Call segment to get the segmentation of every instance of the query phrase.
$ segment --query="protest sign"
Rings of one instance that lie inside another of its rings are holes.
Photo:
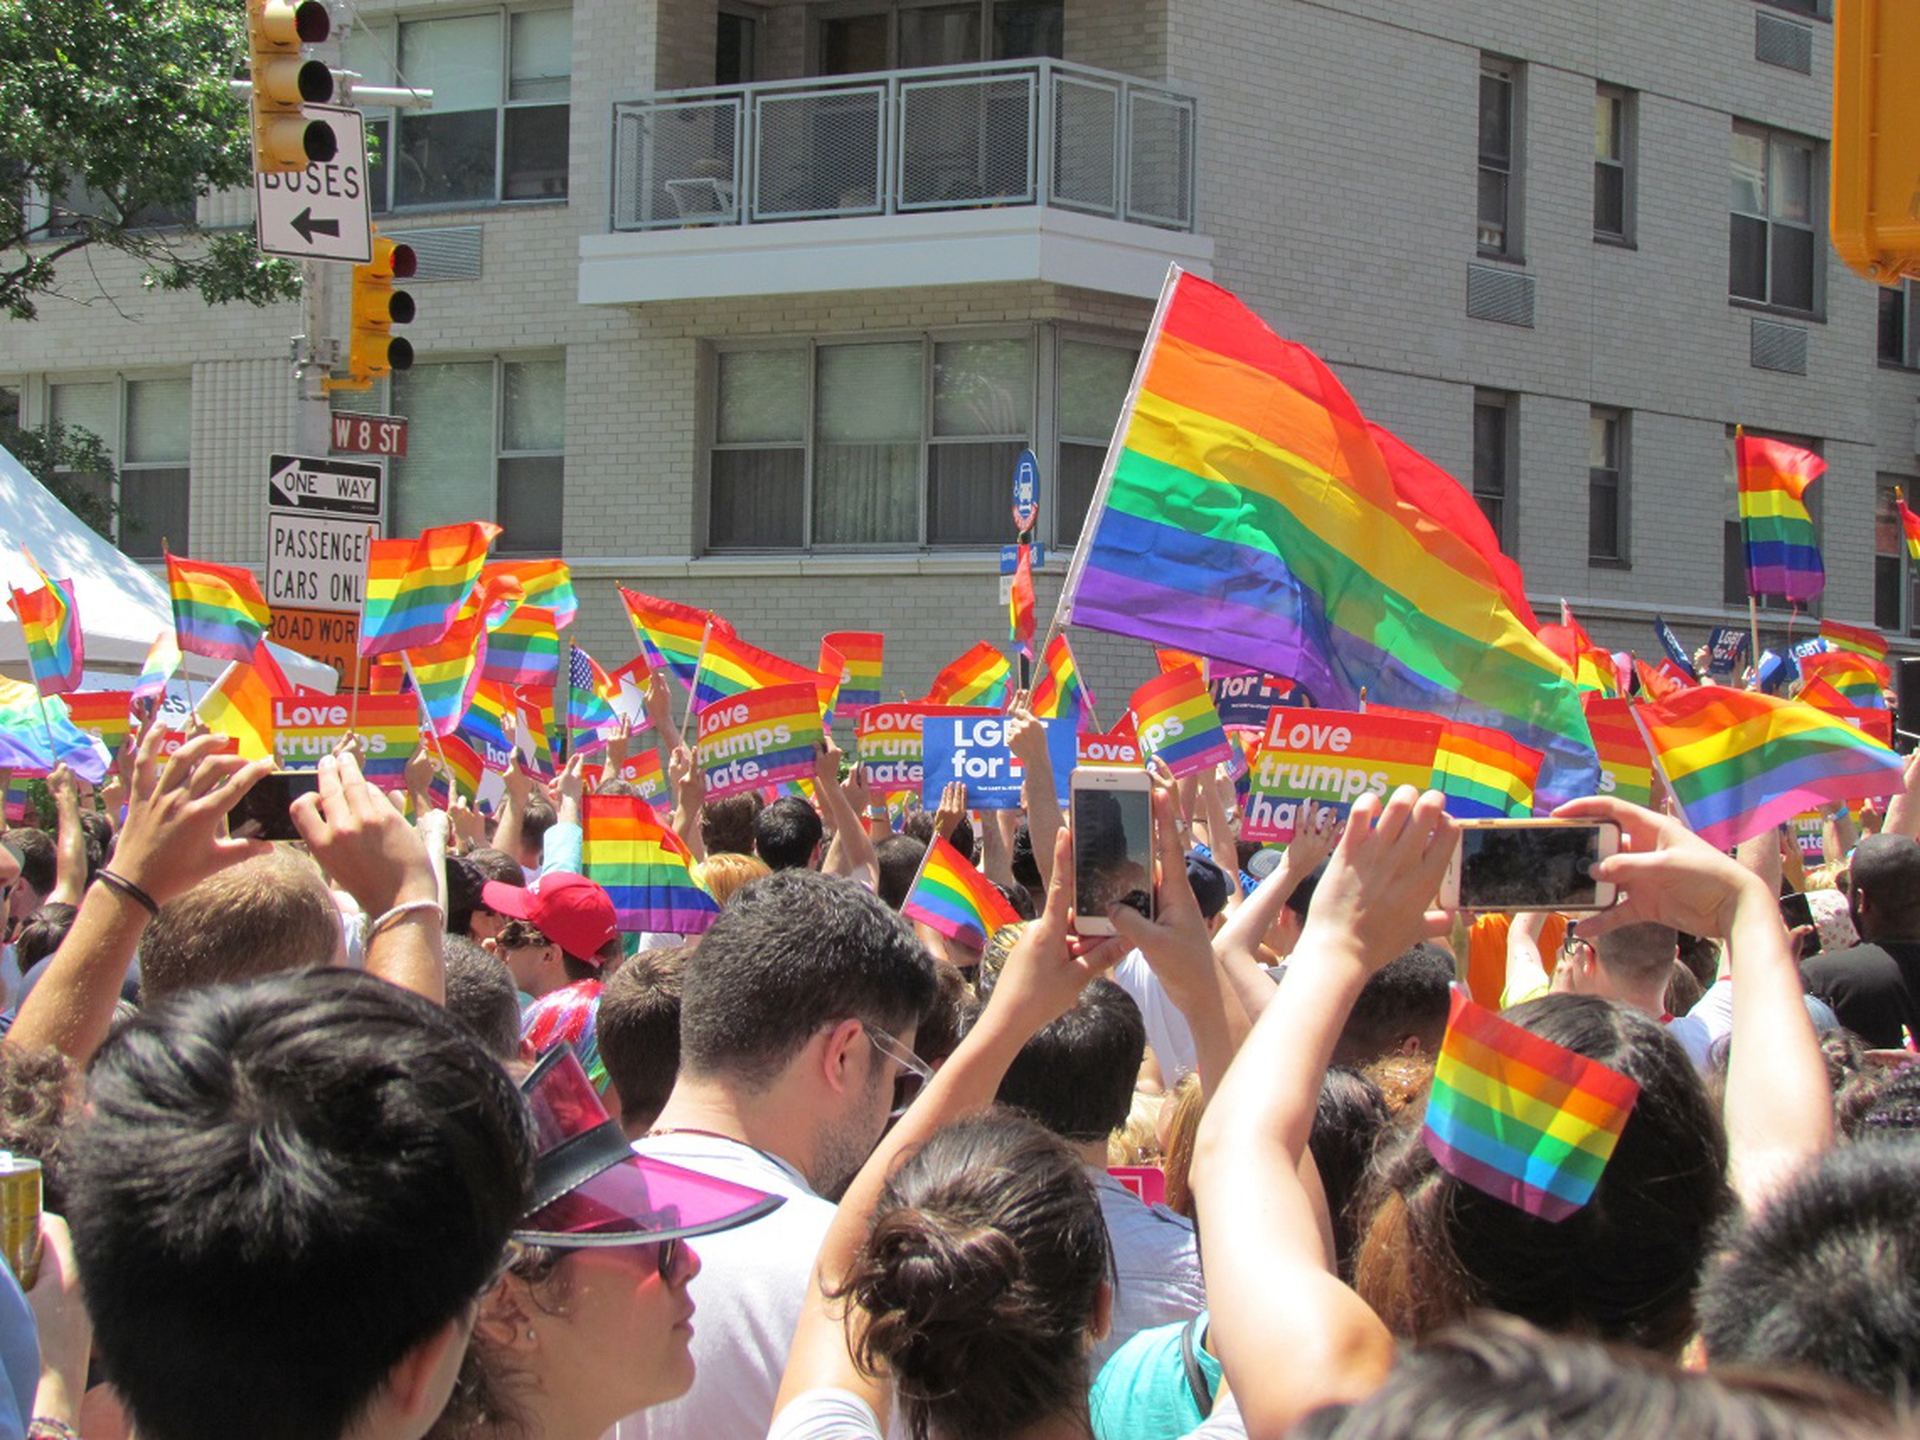
[[[1750,641],[1749,631],[1743,628],[1722,626],[1714,628],[1710,635],[1709,646],[1710,653],[1709,673],[1713,675],[1728,675],[1736,673],[1747,651]]]
[[[1301,801],[1315,800],[1343,814],[1362,794],[1386,795],[1403,783],[1424,789],[1431,784],[1441,728],[1437,721],[1360,713],[1286,707],[1273,711],[1263,743],[1251,766],[1251,787],[1242,832],[1243,838],[1264,842],[1290,840]]]
[[[812,773],[822,733],[817,689],[812,683],[798,682],[757,689],[708,704],[699,714],[696,760],[705,773],[708,799],[718,799]]]
[[[1015,759],[1005,740],[1010,718],[999,713],[979,716],[928,715],[923,721],[922,803],[928,810],[937,807],[943,787],[954,780],[966,785],[969,807],[982,810],[1019,809],[1025,768]],[[1071,772],[1077,760],[1077,726],[1073,718],[1037,722],[1044,728],[1058,796],[1065,805]]]
[[[392,789],[404,786],[404,767],[420,740],[420,713],[415,695],[361,695],[356,708],[351,696],[299,695],[273,699],[274,757],[278,769],[312,769],[351,732],[364,739],[366,747],[360,763],[367,778],[381,788]]]
[[[866,767],[873,790],[883,794],[920,793],[923,779],[923,723],[929,715],[952,716],[994,716],[1003,712],[982,707],[948,707],[919,704],[887,704],[870,706],[862,711],[856,725],[856,748],[859,761]]]
[[[1131,700],[1137,734],[1147,755],[1162,761],[1177,779],[1233,761],[1233,749],[1198,667],[1189,663],[1157,676],[1136,690]]]
[[[1276,707],[1290,705],[1300,708],[1308,697],[1289,680],[1249,670],[1242,673],[1219,673],[1223,667],[1216,664],[1208,684],[1221,724],[1229,728],[1245,727],[1256,729],[1264,733],[1269,713]]]
[[[1084,766],[1141,766],[1144,762],[1144,756],[1136,736],[1128,731],[1104,733],[1083,733],[1078,737],[1077,752],[1077,764]]]

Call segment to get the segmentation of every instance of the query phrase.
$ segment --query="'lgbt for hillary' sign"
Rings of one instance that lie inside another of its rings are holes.
[[[812,775],[822,732],[817,687],[802,682],[765,687],[711,703],[700,711],[695,758],[705,774],[709,800],[754,790],[786,780]]]
[[[313,769],[351,730],[367,743],[361,766],[370,781],[381,788],[397,788],[404,783],[404,767],[420,740],[420,712],[414,695],[361,695],[356,708],[350,697],[314,695],[274,698],[273,707],[275,762],[282,769]]]
[[[1424,789],[1430,785],[1441,730],[1438,722],[1370,714],[1282,707],[1271,712],[1264,742],[1253,761],[1243,836],[1254,841],[1290,840],[1300,803],[1311,799],[1344,812],[1357,798],[1370,793],[1384,797],[1402,783]]]
[[[962,716],[935,714],[923,718],[922,805],[929,809],[937,807],[944,785],[954,782],[965,784],[969,808],[984,810],[1019,809],[1025,774],[1007,743],[1008,716],[997,714]],[[1046,734],[1050,762],[1059,799],[1064,806],[1071,772],[1076,762],[1077,720],[1070,717],[1062,720],[1039,721]]]

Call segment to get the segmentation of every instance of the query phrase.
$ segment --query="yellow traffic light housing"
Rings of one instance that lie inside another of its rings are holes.
[[[409,340],[391,334],[392,327],[413,322],[417,308],[410,292],[394,289],[394,280],[413,277],[418,263],[412,247],[375,235],[372,242],[372,260],[353,269],[347,377],[325,380],[323,389],[365,391],[379,376],[412,368],[414,350]]]
[[[304,171],[310,163],[332,160],[338,147],[332,127],[324,121],[307,121],[302,105],[325,103],[333,97],[332,73],[322,61],[302,57],[301,46],[324,41],[331,32],[330,16],[323,0],[248,0],[248,28],[255,171],[266,175]]]
[[[1892,284],[1902,276],[1920,276],[1920,78],[1920,5],[1911,0],[1837,0],[1834,21],[1835,78],[1831,175],[1830,227],[1836,250],[1852,269],[1879,284]]]

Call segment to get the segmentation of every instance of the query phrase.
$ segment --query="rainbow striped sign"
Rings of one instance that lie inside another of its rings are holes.
[[[1271,712],[1266,735],[1251,768],[1251,785],[1242,832],[1244,838],[1263,842],[1291,840],[1300,803],[1312,799],[1344,813],[1361,794],[1385,796],[1401,785],[1429,788],[1442,732],[1439,720],[1280,706]]]
[[[1233,761],[1233,749],[1199,668],[1189,663],[1154,678],[1134,692],[1131,701],[1137,735],[1146,754],[1164,762],[1177,779]]]
[[[816,750],[822,738],[818,690],[812,683],[801,682],[767,687],[711,703],[699,712],[696,760],[705,773],[708,799],[718,799],[813,774]]]
[[[274,759],[281,769],[313,769],[350,732],[364,738],[367,747],[360,764],[368,780],[383,790],[404,787],[404,767],[420,741],[420,713],[415,696],[361,695],[357,708],[357,725],[353,698],[303,694],[273,699]]]
[[[990,716],[1002,714],[999,710],[980,707],[950,707],[915,703],[876,705],[863,709],[856,726],[856,744],[858,759],[867,770],[874,791],[890,795],[921,792],[924,779],[924,724],[928,716]]]
[[[64,697],[70,717],[77,728],[98,738],[110,752],[117,752],[131,730],[132,691],[74,691]]]

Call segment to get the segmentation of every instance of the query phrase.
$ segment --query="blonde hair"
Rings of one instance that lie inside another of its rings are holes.
[[[1205,1102],[1198,1074],[1192,1073],[1182,1078],[1169,1095],[1163,1112],[1169,1116],[1165,1139],[1165,1157],[1163,1164],[1166,1180],[1166,1203],[1173,1211],[1194,1219],[1196,1208],[1190,1178],[1198,1126]]]
[[[1107,1163],[1111,1166],[1140,1166],[1158,1163],[1161,1149],[1158,1136],[1158,1126],[1164,1097],[1147,1095],[1137,1091],[1133,1095],[1127,1120],[1109,1135],[1107,1147]]]
[[[752,882],[772,873],[770,867],[758,857],[730,852],[716,852],[690,868],[693,879],[706,890],[721,907],[725,908],[739,891]]]

